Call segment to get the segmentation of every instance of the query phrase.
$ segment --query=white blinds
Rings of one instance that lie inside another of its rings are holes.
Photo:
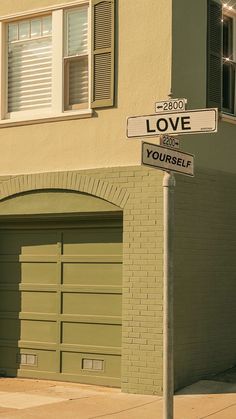
[[[22,111],[46,108],[51,107],[52,68],[52,45],[51,36],[43,36],[47,28],[47,34],[51,31],[46,27],[48,23],[45,18],[40,21],[25,21],[19,25],[9,26],[8,61],[8,112]]]
[[[52,15],[45,15],[17,21],[8,24],[8,113],[33,111],[50,108],[52,105],[52,78],[56,76],[52,74],[52,57],[55,61],[55,55],[51,49],[58,47],[54,36],[53,40],[54,44],[52,45]],[[65,89],[65,109],[73,109],[84,107],[88,102],[89,81],[88,36],[88,6],[81,6],[75,9],[66,10],[64,13],[64,24],[60,31],[64,31],[64,56],[65,66],[64,71],[65,77],[64,84],[60,87]],[[58,60],[57,64],[62,66],[62,62]]]
[[[67,12],[67,35],[66,39],[67,41],[65,48],[65,59],[68,63],[69,67],[67,84],[69,89],[69,106],[86,103],[88,102],[88,26],[88,7],[80,7],[80,8],[73,10]]]
[[[88,103],[88,58],[84,57],[77,60],[70,62],[69,67],[69,104],[71,105],[84,103]]]
[[[86,54],[88,49],[88,43],[87,39],[88,35],[88,11],[87,7],[85,8],[81,8],[71,11],[67,12],[67,45],[66,56],[73,56],[77,55]]]

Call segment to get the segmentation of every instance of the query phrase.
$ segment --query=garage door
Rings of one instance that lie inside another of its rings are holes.
[[[0,374],[2,375],[51,379],[118,386],[120,382],[121,335],[121,291],[122,269],[122,229],[121,220],[84,220],[79,222],[61,223],[26,223],[18,225],[12,223],[0,229],[0,276],[1,286],[0,313]]]

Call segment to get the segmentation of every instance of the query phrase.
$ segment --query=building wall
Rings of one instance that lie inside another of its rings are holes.
[[[170,92],[171,22],[171,0],[148,0],[148,4],[142,0],[117,0],[117,24],[116,71],[116,105],[112,108],[94,110],[93,117],[67,121],[54,122],[9,128],[0,128],[0,141],[5,153],[0,155],[0,174],[17,174],[50,171],[58,171],[105,167],[126,166],[140,164],[141,158],[140,140],[126,140],[126,117],[134,115],[154,113],[154,104],[156,100],[166,98]],[[35,9],[53,5],[63,3],[63,1],[46,0],[38,2],[26,0],[21,2],[2,0],[1,5],[1,16]]]
[[[198,0],[197,2],[185,0],[173,0],[173,11],[172,20],[173,24],[172,65],[172,85],[173,97],[183,97],[188,99],[187,109],[202,109],[206,108],[207,45],[207,0]],[[195,165],[199,167],[228,172],[232,173],[236,173],[235,157],[236,150],[235,135],[235,123],[222,121],[222,114],[219,120],[218,134],[185,135],[181,137],[181,150],[195,154]]]
[[[126,140],[126,117],[154,113],[154,101],[166,99],[172,87],[173,97],[187,97],[189,109],[206,107],[206,0],[191,2],[187,0],[117,0],[116,97],[115,107],[96,110],[91,118],[0,128],[1,153],[0,158],[1,191],[0,214],[4,209],[4,199],[24,191],[48,189],[70,189],[93,194],[110,201],[113,191],[124,212],[123,329],[122,354],[122,389],[127,392],[155,394],[162,391],[162,310],[163,212],[162,171],[140,168],[141,152],[140,139]],[[234,264],[233,260],[234,232],[233,184],[230,174],[235,173],[235,126],[221,121],[218,134],[181,136],[181,150],[195,154],[197,170],[194,180],[178,176],[175,194],[175,355],[176,387],[178,388],[203,376],[230,366],[235,358],[233,326],[235,321],[234,301]],[[1,0],[1,16],[37,9],[39,3],[41,8],[63,3],[59,0],[21,0]],[[77,174],[83,179],[78,181]]]
[[[175,245],[174,268],[174,342],[175,364],[175,385],[177,389],[205,377],[209,377],[213,374],[231,367],[235,365],[236,355],[236,339],[235,335],[236,309],[235,303],[236,283],[235,241],[236,233],[236,203],[235,199],[236,177],[231,174],[206,170],[200,170],[194,179],[188,179],[184,177],[177,176],[175,199]]]
[[[174,323],[175,385],[177,389],[197,380],[228,368],[235,364],[236,356],[234,335],[236,316],[234,297],[236,291],[234,258],[236,225],[235,200],[236,173],[235,156],[236,151],[235,134],[235,124],[224,121],[224,117],[220,115],[217,134],[183,136],[180,140],[182,150],[195,154],[196,173],[193,179],[177,176],[175,195],[175,250],[174,273]],[[204,109],[206,105],[207,75],[207,0],[192,2],[187,0],[173,0],[173,21],[172,88],[174,97],[184,97],[188,99],[188,109]]]
[[[122,318],[123,322],[122,351],[122,372],[121,383],[123,391],[132,393],[160,394],[162,390],[162,261],[163,245],[162,238],[163,234],[162,215],[163,204],[162,199],[162,172],[140,167],[131,167],[127,168],[116,168],[69,172],[28,175],[9,177],[3,177],[0,186],[0,215],[12,214],[14,205],[14,197],[18,197],[18,205],[23,206],[19,199],[24,192],[39,190],[69,190],[92,194],[113,203],[123,209],[123,301]],[[35,205],[27,210],[28,214],[36,212]],[[73,211],[68,207],[67,212]],[[8,201],[12,199],[12,204]]]
[[[115,106],[111,108],[94,110],[92,117],[79,119],[23,125],[0,127],[0,140],[3,152],[0,156],[0,173],[2,177],[0,201],[0,214],[6,214],[7,201],[11,199],[14,206],[13,196],[18,196],[18,204],[25,191],[63,189],[71,189],[99,196],[123,208],[124,221],[123,228],[123,298],[122,377],[122,391],[147,394],[160,394],[162,390],[162,275],[163,243],[162,184],[163,172],[141,167],[141,140],[126,140],[126,117],[136,115],[154,113],[155,101],[167,98],[170,91],[171,67],[171,0],[149,0],[148,4],[142,0],[116,0],[117,15],[116,42],[116,85]],[[2,0],[0,14],[4,16],[63,3],[57,0],[43,0],[37,3],[35,0],[13,1]],[[74,3],[70,0],[64,3]]]

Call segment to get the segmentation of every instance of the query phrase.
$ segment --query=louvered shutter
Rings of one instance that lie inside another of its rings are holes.
[[[24,111],[29,110],[47,108],[51,106],[52,67],[52,51],[51,38],[41,38],[43,39],[32,40],[10,44],[8,54],[8,112]]]
[[[114,22],[115,0],[92,0],[92,108],[112,106],[114,102]]]
[[[222,75],[223,53],[222,25],[222,7],[220,3],[216,1],[212,0],[208,0],[208,18],[207,53],[207,107],[216,107],[221,111],[222,103]]]

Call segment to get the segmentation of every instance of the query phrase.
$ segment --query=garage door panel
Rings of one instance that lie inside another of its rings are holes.
[[[12,231],[8,231],[8,233],[1,237],[0,244],[0,252],[2,255],[7,254],[11,255],[14,254],[18,255],[21,254],[56,254],[58,246],[57,245],[57,233],[46,232],[32,231],[33,232],[25,231],[18,231],[20,232]]]
[[[62,255],[60,260],[64,263],[122,263],[122,254],[109,254],[111,255],[105,254],[89,254],[80,255],[73,254],[69,255]]]
[[[63,252],[64,255],[71,255],[75,254],[82,255],[106,255],[121,254],[122,248],[120,244],[116,243],[104,243],[100,242],[102,243],[87,243],[69,244],[63,247],[64,251]]]
[[[57,337],[57,326],[56,322],[44,321],[22,320],[21,323],[21,340],[30,341],[35,342],[35,341],[52,343],[56,341]]]
[[[118,253],[120,254],[122,250],[120,229],[100,229],[102,228],[96,229],[81,229],[76,232],[72,231],[64,232],[63,237],[63,255],[74,254],[79,254],[77,255],[88,254],[114,254]]]
[[[121,232],[121,228],[103,227],[95,228],[97,227],[90,227],[92,228],[86,227],[88,228],[77,228],[76,231],[73,229],[63,231],[63,241],[65,248],[69,245],[76,245],[86,243],[121,243],[122,239]]]
[[[122,264],[116,263],[63,263],[63,284],[86,285],[120,285],[121,281],[122,269]]]
[[[21,308],[22,312],[43,313],[56,313],[57,311],[57,294],[52,292],[47,292],[23,291],[22,294],[22,304]]]
[[[20,292],[17,290],[0,290],[1,296],[0,312],[14,312],[18,313],[20,311],[21,307],[21,299]]]
[[[28,356],[31,356],[30,364],[29,362],[28,365],[23,363],[19,365],[19,369],[22,371],[32,370],[39,371],[55,372],[57,368],[57,363],[58,361],[56,351],[33,349],[26,348],[22,348],[20,351],[21,357],[23,356],[25,360],[26,361],[22,361],[27,363],[28,359],[27,360]],[[35,364],[33,363],[34,361],[35,359]]]
[[[103,324],[81,323],[72,323],[63,322],[62,325],[62,343],[69,344],[75,344],[96,346],[107,347],[120,347],[121,337],[121,325]]]
[[[5,283],[18,284],[21,280],[21,267],[19,263],[17,262],[2,262],[4,261],[0,262],[0,282],[1,284]]]
[[[55,233],[39,233],[38,230],[36,234],[36,232],[29,234],[30,233],[25,234],[21,248],[21,254],[24,255],[55,255],[58,253],[57,234]]]
[[[21,252],[21,247],[22,243],[19,234],[15,233],[15,231],[7,231],[7,234],[3,234],[6,232],[1,232],[0,249],[0,254],[3,255],[8,255],[6,254],[13,255],[19,255]]]
[[[115,355],[100,354],[86,353],[66,352],[62,352],[61,356],[62,360],[62,373],[69,374],[80,374],[93,376],[98,375],[112,377],[119,377],[121,368],[120,364],[120,357]]]
[[[22,263],[21,266],[21,275],[22,281],[20,281],[24,284],[28,283],[39,284],[56,284],[57,282],[58,271],[57,270],[57,264],[55,263],[40,263],[35,262],[33,263]]]
[[[14,347],[10,347],[6,346],[7,347],[1,347],[0,350],[0,370],[4,370],[7,368],[13,369],[18,367],[17,361],[18,349]]]
[[[13,340],[15,341],[19,339],[20,333],[20,323],[18,319],[16,318],[7,318],[7,312],[5,318],[0,318],[0,326],[1,334],[0,339],[7,340]],[[16,316],[17,318],[17,314],[16,312]]]
[[[117,294],[109,294],[99,293],[95,294],[89,293],[63,293],[63,314],[93,315],[96,316],[119,316],[121,312],[121,295]]]

